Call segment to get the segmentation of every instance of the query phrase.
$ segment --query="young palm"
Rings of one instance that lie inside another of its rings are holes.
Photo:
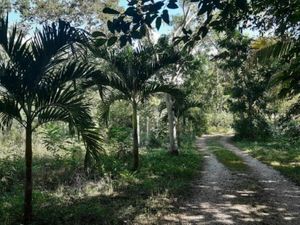
[[[139,149],[138,142],[137,119],[137,112],[139,104],[144,101],[152,95],[159,92],[168,93],[172,95],[177,95],[181,93],[175,86],[168,84],[164,84],[158,81],[155,77],[159,70],[168,65],[178,60],[179,56],[178,54],[172,54],[171,56],[167,54],[156,54],[155,49],[151,46],[147,47],[143,47],[135,50],[129,47],[121,50],[110,51],[112,52],[94,50],[95,55],[104,59],[111,65],[112,73],[108,85],[118,92],[111,96],[108,102],[110,104],[117,100],[123,99],[131,102],[132,108],[133,143],[133,170],[137,170],[139,165]],[[93,79],[97,83],[98,76]]]
[[[84,41],[82,34],[67,23],[60,21],[57,25],[45,26],[41,32],[36,33],[32,39],[26,40],[23,32],[18,32],[15,26],[9,33],[8,23],[8,19],[0,19],[0,51],[1,55],[0,68],[0,123],[2,127],[11,125],[13,120],[17,121],[24,127],[26,135],[25,152],[26,171],[25,180],[24,223],[29,224],[32,219],[32,136],[34,131],[42,124],[52,121],[62,121],[70,124],[75,127],[80,134],[87,150],[87,155],[97,157],[97,153],[100,146],[100,140],[96,131],[91,117],[89,114],[89,107],[84,98],[83,91],[79,88],[74,86],[74,80],[93,74],[95,70],[86,64],[67,60],[70,49],[74,50],[78,45]]]

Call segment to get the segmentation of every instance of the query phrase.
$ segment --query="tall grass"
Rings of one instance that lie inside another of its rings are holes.
[[[257,142],[243,140],[235,141],[235,144],[241,148],[242,150],[246,151],[251,155],[261,161],[271,166],[275,169],[279,171],[284,175],[299,185],[300,185],[300,142],[292,142],[288,140],[281,138],[271,139]]]
[[[185,141],[180,156],[172,156],[168,154],[166,149],[142,149],[141,154],[141,166],[139,171],[134,173],[130,172],[131,162],[130,154],[120,157],[114,154],[103,154],[99,163],[87,177],[84,173],[80,156],[75,157],[71,154],[56,154],[50,157],[48,152],[44,156],[40,154],[33,159],[34,187],[33,201],[34,205],[34,225],[49,225],[72,224],[76,225],[140,223],[147,221],[155,224],[162,215],[172,210],[175,199],[184,197],[185,193],[188,193],[190,183],[200,167],[202,158],[194,146],[192,139]],[[3,157],[0,161],[0,224],[7,225],[20,224],[22,219],[23,195],[24,160],[22,156],[10,157]],[[39,152],[44,152],[41,148]]]

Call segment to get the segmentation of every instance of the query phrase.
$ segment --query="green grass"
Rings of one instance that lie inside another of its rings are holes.
[[[155,225],[160,215],[177,209],[172,208],[175,198],[183,197],[188,193],[190,184],[200,167],[202,158],[189,141],[179,156],[170,156],[165,149],[153,149],[141,151],[141,169],[133,174],[130,170],[130,155],[121,158],[111,155],[103,155],[101,165],[89,177],[85,176],[82,167],[82,163],[71,158],[39,157],[34,158],[33,172],[34,176],[34,192],[33,196],[34,210],[34,225],[54,225],[70,224],[77,225],[116,224],[123,224],[127,222],[136,223],[147,221]],[[20,224],[22,219],[23,199],[23,171],[24,159],[19,157],[0,159],[0,225],[7,225]]]
[[[207,141],[208,149],[213,152],[219,162],[220,162],[229,169],[233,171],[241,171],[239,172],[245,171],[247,170],[247,166],[241,158],[232,152],[225,148],[218,142],[218,138],[212,138]]]
[[[271,139],[263,141],[258,142],[248,141],[235,141],[235,144],[243,150],[248,152],[252,156],[265,163],[271,166],[275,169],[279,171],[285,176],[292,180],[300,186],[300,142],[294,143],[284,139]]]

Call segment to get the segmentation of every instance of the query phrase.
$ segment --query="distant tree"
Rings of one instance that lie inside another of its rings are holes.
[[[100,139],[97,133],[92,119],[89,113],[89,105],[86,101],[82,89],[74,87],[74,80],[87,76],[91,76],[94,72],[93,68],[86,64],[75,61],[69,61],[70,51],[75,49],[81,43],[85,43],[85,38],[82,33],[72,27],[67,23],[61,21],[56,25],[48,26],[44,26],[43,30],[35,34],[33,38],[28,40],[22,32],[18,32],[17,26],[10,30],[8,26],[8,18],[0,20],[0,43],[1,51],[0,72],[0,123],[2,128],[11,126],[13,119],[24,127],[26,135],[25,148],[25,162],[26,168],[24,212],[24,224],[29,224],[32,219],[32,136],[35,130],[43,124],[53,121],[62,121],[68,123],[77,129],[81,136],[86,148],[86,159],[92,157],[97,157],[100,146]]]
[[[174,61],[171,65],[167,67],[160,73],[159,78],[161,81],[179,84],[178,80],[183,79],[183,75],[185,72],[185,65],[187,60],[191,56],[184,51],[180,51],[172,44],[167,36],[160,38],[155,46],[157,52],[160,52],[168,55],[173,58],[176,54],[180,54],[180,60]],[[169,152],[173,155],[178,155],[179,151],[178,147],[177,122],[175,114],[174,102],[175,102],[174,96],[172,96],[166,92],[165,97],[165,101],[167,112],[168,127],[169,145]],[[179,96],[182,97],[184,96]]]
[[[45,0],[19,0],[13,2],[12,6],[12,10],[19,12],[23,23],[25,23],[30,26],[37,24],[49,23],[56,22],[59,18],[65,21],[72,21],[73,25],[79,26],[90,29],[91,28],[97,29],[106,30],[106,20],[111,19],[111,15],[105,14],[102,12],[103,8],[108,6],[110,7],[119,8],[118,4],[118,0],[96,0],[90,1],[78,0],[80,1],[70,0],[66,1],[56,0],[49,1]]]
[[[94,50],[95,57],[100,57],[106,60],[110,64],[111,75],[110,80],[107,85],[118,91],[118,92],[110,96],[109,101],[107,101],[108,106],[117,100],[125,100],[130,102],[132,106],[133,145],[133,170],[137,170],[139,165],[139,154],[137,122],[137,112],[139,104],[144,101],[152,95],[159,92],[168,93],[172,95],[177,95],[181,92],[173,85],[164,84],[158,81],[155,77],[160,69],[178,60],[179,55],[175,54],[171,55],[156,55],[153,46],[146,46],[133,50],[130,46],[121,50],[103,51]],[[97,82],[98,77],[94,76],[94,83],[104,84],[101,80]]]
[[[9,11],[10,11],[11,7],[11,1],[7,0],[1,0],[0,3],[0,15],[1,17],[6,13]]]
[[[233,124],[238,136],[242,138],[255,139],[265,137],[270,135],[270,125],[267,120],[268,110],[268,104],[270,100],[268,94],[268,88],[270,79],[277,68],[266,65],[259,65],[254,62],[252,58],[253,50],[251,47],[251,40],[238,32],[234,32],[229,36],[219,42],[221,48],[223,48],[223,52],[216,57],[220,59],[220,64],[222,68],[233,73],[233,81],[230,93],[231,93],[231,97],[229,100],[230,109],[234,115],[234,124]]]
[[[289,139],[292,136],[299,139],[300,129],[299,117],[300,115],[300,99],[299,95],[300,91],[300,80],[299,76],[300,70],[300,56],[299,52],[300,48],[300,41],[294,38],[287,38],[283,39],[275,38],[261,38],[255,41],[254,41],[252,45],[255,50],[251,59],[258,65],[266,67],[268,65],[276,65],[277,69],[271,77],[269,85],[269,89],[272,90],[277,97],[282,100],[290,100],[292,99],[296,102],[289,107],[285,106],[288,110],[281,117],[279,121],[285,133],[288,132]]]
[[[263,68],[251,70],[248,68],[243,67],[241,70],[241,73],[235,73],[234,77],[234,81],[232,90],[230,102],[230,110],[234,113],[235,117],[233,125],[237,133],[237,136],[242,138],[253,139],[265,138],[271,134],[270,125],[267,120],[268,110],[268,99],[267,95],[268,89],[268,85],[270,78],[272,74],[272,70],[264,69]]]
[[[185,130],[186,122],[185,120],[188,118],[196,121],[196,119],[191,111],[191,110],[196,108],[199,109],[203,109],[203,104],[199,102],[195,101],[188,100],[188,96],[181,96],[178,98],[174,98],[173,106],[174,115],[176,123],[176,135],[177,136],[173,137],[177,139],[175,141],[178,146],[176,147],[180,147],[181,141],[180,143],[181,137],[181,129]],[[162,105],[162,107],[160,107],[160,110],[167,108],[167,105]],[[182,120],[182,123],[180,123],[180,120]]]

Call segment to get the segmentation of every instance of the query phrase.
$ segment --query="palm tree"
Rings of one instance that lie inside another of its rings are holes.
[[[119,50],[112,50],[111,52],[92,49],[96,57],[101,57],[109,63],[112,71],[108,85],[118,91],[109,97],[109,101],[107,101],[108,105],[112,104],[115,100],[125,100],[130,102],[132,106],[133,146],[133,170],[137,170],[139,165],[139,154],[137,122],[137,112],[139,104],[143,102],[152,95],[159,92],[168,93],[172,95],[178,95],[181,93],[175,86],[168,84],[164,84],[154,77],[159,71],[162,68],[178,60],[179,56],[178,54],[174,54],[170,55],[166,54],[156,54],[154,46],[146,46],[134,50],[130,47]],[[96,84],[99,76],[93,77]],[[100,84],[104,84],[101,80]]]
[[[73,61],[67,60],[71,47],[74,50],[79,44],[84,42],[84,35],[63,21],[59,21],[58,25],[45,26],[41,32],[36,33],[32,39],[26,40],[24,34],[15,27],[9,33],[8,18],[4,19],[0,19],[0,45],[1,49],[0,74],[0,123],[2,127],[11,125],[14,119],[24,127],[26,135],[25,144],[25,160],[26,168],[24,198],[24,224],[30,224],[32,217],[32,136],[34,132],[40,125],[53,121],[62,121],[70,124],[77,129],[81,136],[87,150],[87,154],[91,157],[97,157],[97,153],[100,147],[100,140],[96,131],[91,117],[89,113],[89,104],[84,101],[85,99],[82,89],[74,87],[74,80],[88,76],[94,73],[94,69],[85,63],[77,63]]]
[[[278,98],[292,98],[296,99],[296,103],[292,104],[287,111],[284,117],[279,120],[282,124],[295,118],[298,118],[300,114],[300,99],[299,95],[300,91],[300,75],[299,77],[300,69],[300,56],[299,52],[300,48],[300,40],[291,38],[280,39],[276,39],[260,38],[252,43],[252,48],[255,50],[252,59],[256,60],[258,64],[265,66],[267,64],[271,65],[276,63],[280,65],[276,72],[271,76],[269,83],[271,87],[276,87],[278,94]]]
[[[172,109],[174,120],[175,121],[173,126],[176,127],[176,133],[174,136],[173,145],[176,144],[176,147],[179,147],[180,147],[180,138],[181,134],[180,123],[180,118],[184,121],[187,118],[193,119],[193,116],[191,114],[191,109],[198,108],[198,109],[203,108],[203,104],[197,101],[190,100],[186,95],[180,95],[182,96],[178,96],[172,100]],[[168,115],[170,110],[168,110],[168,105],[166,101],[165,104],[160,105],[160,111],[167,109],[167,113],[164,117],[163,120],[168,120],[169,121],[170,116]],[[169,150],[171,154],[175,155],[179,154],[178,149],[178,148],[176,150],[176,151],[177,152]],[[183,126],[185,126],[185,122],[184,122],[183,122]]]
[[[169,153],[172,155],[179,155],[178,146],[178,134],[176,117],[174,109],[176,108],[174,106],[176,99],[167,93],[165,95],[165,101],[167,110],[168,124],[169,147]],[[172,81],[179,77],[183,74],[188,61],[191,56],[187,51],[181,49],[180,54],[181,55],[180,60],[174,61],[173,68],[169,68],[163,72],[167,75]],[[157,51],[167,53],[170,57],[174,54],[179,54],[178,50],[174,51],[174,45],[170,43],[167,37],[159,38],[157,45]],[[164,80],[163,76],[159,77]],[[182,100],[184,96],[180,96]]]
[[[185,126],[185,119],[188,118],[191,120],[193,120],[195,119],[192,111],[190,110],[198,108],[199,109],[203,108],[203,104],[197,101],[193,101],[188,99],[189,98],[186,98],[182,99],[177,99],[174,104],[174,109],[177,122],[176,124],[177,128],[177,142],[179,147],[181,145],[180,138],[181,135],[180,122],[181,117],[183,121],[184,121],[182,125]]]
[[[169,142],[169,153],[172,155],[177,155],[179,154],[178,147],[178,135],[177,128],[176,124],[177,124],[176,118],[174,110],[174,98],[172,98],[172,96],[168,94],[165,94],[165,101],[167,109],[168,130]]]
[[[271,76],[270,83],[272,87],[277,85],[280,87],[279,96],[281,97],[292,96],[296,96],[300,93],[299,76],[300,69],[299,62],[300,55],[299,53],[300,45],[300,41],[293,39],[278,40],[274,39],[266,38],[261,38],[254,41],[251,46],[254,51],[250,59],[257,61],[261,65],[265,66],[267,64],[271,65],[273,63],[281,63],[281,68],[276,73]],[[249,64],[252,62],[250,60]]]

